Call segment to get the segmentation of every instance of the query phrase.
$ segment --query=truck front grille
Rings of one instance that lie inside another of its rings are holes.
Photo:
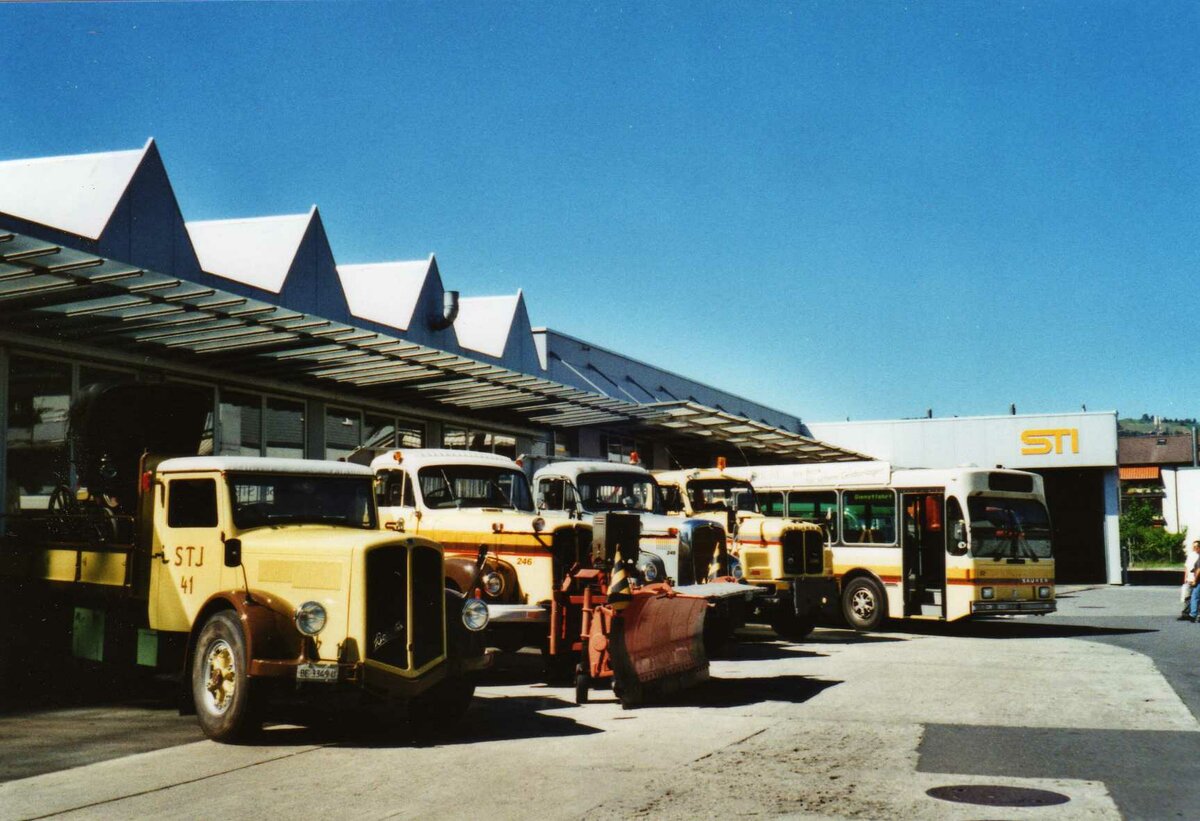
[[[726,569],[726,561],[723,555],[724,551],[724,531],[720,526],[706,521],[690,520],[685,522],[680,530],[679,553],[678,557],[679,577],[677,581],[680,585],[700,583],[706,580],[715,555],[720,555],[722,572]]]
[[[433,548],[422,546],[413,547],[411,569],[412,585],[412,636],[414,669],[418,669],[443,655],[445,627],[445,590],[441,554]]]
[[[366,620],[367,656],[373,660],[406,670],[409,666],[408,645],[409,641],[408,606],[408,550],[398,546],[386,546],[370,550],[366,557]]]
[[[784,574],[789,575],[820,575],[824,568],[824,544],[819,532],[805,530],[801,531],[795,530],[786,532],[781,536]]]

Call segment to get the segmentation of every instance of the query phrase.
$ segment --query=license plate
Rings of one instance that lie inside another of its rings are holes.
[[[339,678],[339,668],[337,664],[304,663],[298,666],[296,672],[296,680],[326,683],[336,683]]]

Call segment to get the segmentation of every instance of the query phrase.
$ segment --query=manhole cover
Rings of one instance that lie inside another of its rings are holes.
[[[1045,790],[995,785],[954,785],[929,789],[926,794],[937,799],[955,802],[989,806],[1026,807],[1048,806],[1066,803],[1070,800],[1067,795]]]

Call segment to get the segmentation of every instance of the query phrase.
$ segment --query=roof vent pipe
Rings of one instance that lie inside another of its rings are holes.
[[[435,316],[430,319],[430,327],[434,330],[442,330],[451,326],[457,318],[459,311],[459,291],[448,290],[443,292],[443,302],[442,311],[440,316]]]

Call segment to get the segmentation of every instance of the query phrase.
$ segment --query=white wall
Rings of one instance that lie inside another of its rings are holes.
[[[1163,468],[1162,477],[1166,495],[1163,501],[1163,510],[1167,530],[1178,531],[1186,526],[1188,542],[1200,537],[1200,468]]]

